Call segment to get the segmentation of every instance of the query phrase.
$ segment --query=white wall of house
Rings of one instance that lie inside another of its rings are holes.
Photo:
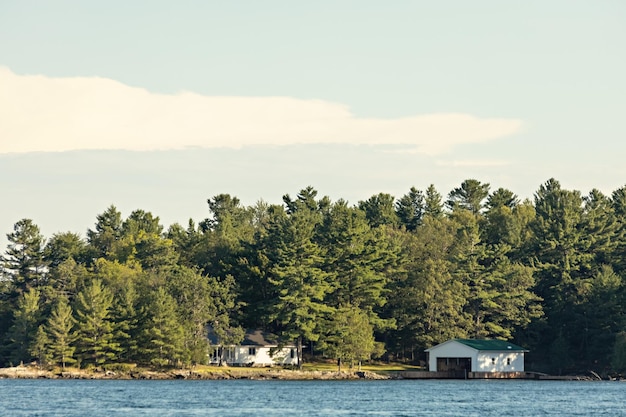
[[[471,372],[524,372],[524,352],[516,351],[479,351],[456,341],[450,340],[427,350],[429,357],[429,371],[438,371],[437,366],[437,358],[471,358]]]
[[[223,359],[227,364],[232,365],[257,366],[290,365],[297,365],[297,359],[295,347],[285,347],[279,350],[275,348],[264,346],[256,346],[240,345],[225,348]],[[219,352],[216,350],[210,358],[210,362],[214,364],[220,363]]]
[[[482,351],[477,354],[476,366],[472,361],[472,372],[524,372],[524,353],[516,351]]]
[[[429,371],[437,371],[437,358],[471,358],[472,368],[477,361],[477,355],[478,351],[455,341],[451,340],[443,343],[427,350],[429,354]]]
[[[279,350],[275,348],[262,346],[236,346],[235,363],[245,365],[261,366],[284,365],[297,365],[297,360],[295,348],[285,347]]]

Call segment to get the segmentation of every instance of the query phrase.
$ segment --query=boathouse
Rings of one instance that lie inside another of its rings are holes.
[[[428,369],[432,372],[462,372],[497,373],[524,372],[524,355],[528,350],[509,342],[501,340],[473,339],[452,339],[424,351],[428,353]]]

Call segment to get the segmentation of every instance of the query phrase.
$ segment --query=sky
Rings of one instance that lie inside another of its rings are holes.
[[[585,194],[595,188],[607,194],[626,184],[626,1],[532,0],[521,2],[494,0],[427,0],[211,1],[111,0],[107,2],[0,0],[0,244],[19,219],[31,218],[47,237],[67,230],[83,235],[95,225],[97,215],[113,204],[127,217],[136,208],[154,213],[165,226],[209,217],[207,199],[224,192],[239,198],[245,206],[263,200],[274,204],[308,186],[336,201],[341,198],[354,205],[382,191],[401,198],[413,186],[424,191],[432,183],[443,196],[470,177],[515,192],[521,199],[530,198],[550,177]]]

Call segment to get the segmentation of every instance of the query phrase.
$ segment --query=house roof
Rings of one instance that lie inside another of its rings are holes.
[[[278,339],[276,335],[269,333],[257,329],[255,330],[247,330],[242,341],[237,345],[244,346],[274,347],[279,345]],[[211,344],[217,346],[221,344],[220,340],[215,333],[212,328],[209,328],[208,334],[208,338]],[[292,346],[291,344],[287,344],[286,347]]]
[[[508,351],[527,352],[529,351],[520,346],[504,340],[486,339],[452,339],[425,350],[428,352],[439,346],[453,342],[457,342],[479,351]]]
[[[256,346],[274,346],[278,344],[274,335],[264,332],[261,330],[248,330],[245,335],[241,345]]]
[[[514,344],[507,341],[502,340],[482,339],[454,339],[458,342],[477,350],[484,351],[526,351],[526,349]]]

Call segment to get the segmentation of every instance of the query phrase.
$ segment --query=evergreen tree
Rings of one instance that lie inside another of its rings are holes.
[[[139,312],[137,311],[138,295],[134,281],[130,281],[119,289],[114,297],[110,315],[111,319],[113,338],[112,345],[116,346],[118,360],[129,362],[136,360],[138,357],[138,346]]]
[[[350,305],[363,310],[367,312],[372,323],[379,329],[386,326],[375,310],[386,303],[387,281],[385,270],[393,261],[385,252],[387,243],[383,231],[370,229],[362,211],[348,207],[346,202],[341,200],[333,205],[325,216],[316,238],[320,243],[325,254],[323,268],[329,275],[333,283],[333,287],[327,298],[327,304],[335,308],[344,305]]]
[[[111,293],[102,283],[99,279],[94,279],[76,297],[75,304],[77,347],[77,354],[83,364],[101,365],[114,360],[119,347],[114,343],[113,330],[110,314],[113,298]]]
[[[37,289],[31,288],[19,297],[16,311],[15,309],[13,323],[8,332],[7,337],[9,344],[9,358],[11,363],[16,364],[24,362],[30,362],[32,358],[32,347],[35,341],[41,318],[40,305],[40,293]]]
[[[270,281],[276,290],[277,297],[270,306],[269,317],[277,326],[285,341],[297,340],[298,365],[302,365],[302,350],[303,340],[318,341],[320,334],[318,323],[331,309],[323,301],[332,288],[329,283],[329,274],[322,269],[323,261],[323,254],[320,247],[313,241],[315,230],[320,220],[319,213],[310,209],[317,207],[310,200],[310,190],[304,190],[296,201],[288,204],[291,213],[288,217],[282,218],[276,228],[271,229],[274,246],[276,263],[271,266],[271,276]]]
[[[180,317],[184,332],[184,363],[201,364],[206,363],[209,351],[207,331],[207,325],[215,314],[214,301],[211,296],[208,280],[197,272],[186,268],[178,268],[168,273],[168,291],[173,297],[178,307],[178,316]]]
[[[167,239],[172,241],[173,247],[178,256],[178,263],[179,265],[191,268],[197,264],[196,260],[196,256],[199,251],[202,244],[202,235],[196,226],[195,222],[191,219],[189,219],[187,229],[183,228],[180,224],[176,223],[170,226],[166,234]]]
[[[373,327],[369,322],[368,315],[364,312],[357,308],[352,306],[346,306],[338,309],[327,324],[327,333],[324,338],[324,342],[322,346],[328,356],[336,358],[338,362],[339,372],[343,362],[348,362],[351,368],[357,363],[360,372],[362,361],[369,360],[376,349],[376,345],[373,333]]]
[[[158,287],[145,296],[141,304],[142,312],[140,321],[141,325],[139,336],[139,355],[143,362],[158,366],[173,365],[178,364],[182,358],[184,339],[184,333],[182,324],[178,315],[176,302],[163,287]]]
[[[622,331],[616,335],[615,341],[611,358],[611,363],[614,370],[623,374],[626,373],[626,331]]]
[[[51,268],[55,268],[64,262],[71,258],[77,262],[82,262],[86,261],[87,243],[76,233],[67,232],[53,234],[43,250],[43,255],[44,259]]]
[[[612,261],[612,264],[616,272],[623,274],[626,270],[626,257],[619,255],[626,253],[626,185],[614,191],[611,196],[611,202],[617,225],[615,240],[615,248]]]
[[[483,206],[482,203],[485,198],[489,195],[489,183],[484,184],[477,180],[473,179],[468,179],[462,182],[460,187],[453,189],[449,194],[446,204],[451,211],[456,207],[462,208],[468,210],[474,214],[479,214]]]
[[[539,361],[551,366],[552,359],[561,349],[566,348],[571,355],[567,358],[563,357],[558,364],[559,373],[572,367],[574,359],[580,352],[572,351],[579,345],[576,341],[580,335],[574,331],[574,324],[578,319],[574,311],[580,300],[577,286],[592,275],[589,267],[594,255],[585,250],[583,219],[583,200],[579,192],[562,189],[558,181],[551,179],[540,187],[535,196],[535,205],[536,215],[531,225],[533,236],[529,243],[530,247],[529,252],[533,254],[537,268],[535,274],[537,279],[536,292],[544,301],[543,306],[546,313],[546,328],[542,328],[536,345],[531,347]],[[553,346],[547,352],[545,346]]]
[[[488,210],[490,210],[502,207],[507,207],[511,209],[515,208],[519,203],[519,198],[511,191],[503,188],[499,188],[499,189],[490,194],[487,198],[486,204],[485,205]]]
[[[13,291],[13,299],[16,299],[18,295],[24,293],[29,289],[38,287],[44,284],[46,268],[46,263],[43,258],[43,247],[44,239],[38,226],[34,224],[32,220],[28,219],[22,219],[15,224],[13,233],[7,234],[8,245],[3,259],[3,268],[8,275],[12,283]]]
[[[394,198],[392,195],[384,193],[380,193],[371,197],[365,201],[360,201],[358,204],[359,209],[363,210],[370,226],[374,228],[383,225],[397,226],[399,220],[394,207]]]
[[[277,286],[272,283],[272,266],[278,263],[278,248],[281,225],[286,222],[287,214],[282,206],[272,205],[267,208],[267,214],[262,224],[257,227],[252,242],[243,244],[241,256],[239,260],[240,272],[237,276],[236,286],[238,294],[237,303],[242,306],[239,321],[244,327],[254,329],[261,328],[277,332],[278,330],[270,317],[273,303],[279,296]]]
[[[397,216],[400,222],[408,231],[415,231],[421,222],[425,209],[424,194],[412,186],[408,193],[406,194],[397,201],[395,205]]]
[[[39,325],[32,344],[31,344],[29,353],[36,359],[40,367],[48,365],[51,361],[51,356],[49,350],[50,340],[45,330],[44,325]]]
[[[387,349],[401,358],[405,358],[409,352],[411,360],[415,360],[417,352],[451,338],[467,336],[468,319],[463,309],[467,301],[468,289],[461,281],[454,279],[451,273],[452,264],[448,258],[454,246],[456,234],[456,224],[444,217],[434,217],[429,215],[425,217],[423,222],[414,234],[405,233],[402,246],[407,263],[405,267],[406,273],[397,275],[391,282],[391,289],[387,306],[387,315],[393,318],[397,324],[397,330],[390,330],[386,332]]]
[[[623,234],[611,200],[598,190],[594,188],[583,200],[583,214],[581,227],[585,230],[582,236],[581,247],[592,255],[590,259],[590,263],[586,266],[587,270],[596,270],[598,265],[610,264],[622,257],[620,252],[616,252],[619,242],[624,238]]]
[[[87,236],[91,254],[93,259],[103,258],[110,259],[114,259],[118,244],[122,231],[122,216],[115,206],[110,205],[104,213],[98,215],[95,230],[88,229]]]
[[[213,307],[209,312],[209,318],[211,327],[223,346],[233,345],[237,345],[244,339],[245,333],[242,327],[236,325],[233,319],[240,307],[236,301],[235,287],[236,285],[234,278],[230,275],[223,278],[208,277],[208,286]]]
[[[77,361],[74,357],[75,347],[73,344],[76,338],[73,328],[75,321],[72,314],[72,310],[66,298],[60,297],[53,309],[45,327],[46,336],[49,341],[48,352],[51,362],[65,368],[67,364],[72,364]]]
[[[432,183],[426,190],[424,201],[424,216],[429,216],[435,218],[439,218],[443,216],[443,207],[442,198],[441,194],[437,190]]]
[[[84,285],[85,280],[89,277],[89,273],[83,264],[78,264],[71,256],[63,261],[50,271],[48,279],[49,288],[45,288],[47,297],[53,300],[60,296],[66,297],[70,300],[74,299],[78,292],[78,288]]]

